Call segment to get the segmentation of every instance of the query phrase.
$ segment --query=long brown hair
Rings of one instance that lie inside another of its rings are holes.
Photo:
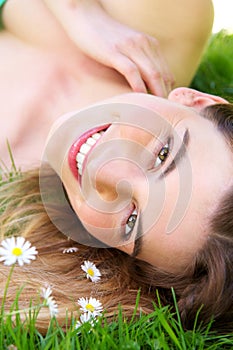
[[[233,330],[233,187],[224,195],[209,223],[212,232],[209,236],[204,246],[196,255],[191,264],[179,274],[172,274],[158,269],[144,262],[134,259],[115,249],[103,249],[84,246],[70,240],[59,231],[50,220],[44,208],[40,192],[38,170],[23,174],[12,182],[1,186],[0,199],[2,213],[1,218],[1,238],[11,235],[18,235],[23,236],[36,246],[39,253],[37,259],[31,265],[15,268],[7,296],[6,309],[13,302],[17,289],[25,282],[25,286],[19,299],[19,308],[27,307],[30,299],[36,300],[38,288],[50,285],[59,308],[58,321],[64,322],[67,310],[77,312],[77,302],[78,297],[94,296],[101,300],[106,311],[106,315],[110,317],[117,311],[118,304],[122,305],[126,316],[130,316],[134,310],[136,297],[139,287],[141,291],[140,304],[140,311],[149,312],[154,310],[153,303],[156,299],[156,290],[158,290],[161,301],[165,304],[173,304],[173,298],[171,288],[174,288],[183,325],[187,329],[191,329],[199,310],[199,320],[206,324],[213,318],[213,328],[223,332]],[[225,136],[228,143],[232,146],[232,130],[233,104],[208,106],[203,112],[203,116],[212,120]],[[102,278],[100,282],[93,284],[85,278],[80,266],[84,260],[92,260],[102,272]],[[46,311],[39,313],[38,326],[40,330],[46,331],[50,314]],[[0,291],[3,295],[4,285],[9,269],[1,264],[0,269]],[[78,247],[78,252],[64,255],[63,250],[69,247]],[[56,215],[60,216],[62,212],[57,211]]]
[[[139,284],[132,278],[130,266],[133,262],[129,256],[115,249],[108,249],[94,248],[82,245],[69,239],[56,228],[46,213],[40,194],[38,169],[22,174],[12,182],[1,185],[0,200],[2,213],[0,227],[1,239],[11,236],[23,236],[33,244],[38,250],[38,258],[30,264],[20,267],[16,266],[9,286],[5,308],[9,310],[18,290],[25,285],[19,298],[19,309],[29,308],[29,302],[36,303],[41,287],[51,286],[59,311],[57,318],[61,324],[65,324],[67,311],[78,316],[77,300],[81,297],[95,297],[101,300],[108,317],[112,317],[118,310],[118,305],[121,304],[126,316],[132,315],[139,288]],[[85,278],[85,273],[80,269],[85,259],[95,263],[102,275],[100,282],[92,283]],[[153,310],[152,302],[153,298],[150,298],[146,288],[141,285],[140,311],[149,312]],[[37,324],[40,331],[46,332],[50,318],[48,309],[44,308],[39,313]],[[10,268],[0,263],[0,299],[2,299],[7,278]],[[77,253],[63,253],[64,249],[78,247]],[[62,214],[57,210],[57,216]]]

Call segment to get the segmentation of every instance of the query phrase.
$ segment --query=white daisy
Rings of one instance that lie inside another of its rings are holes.
[[[80,315],[80,321],[77,321],[76,325],[76,329],[80,327],[83,324],[89,322],[91,326],[95,326],[94,325],[96,319],[95,316],[92,315],[92,314],[85,312],[85,313]]]
[[[89,313],[89,316],[99,316],[101,315],[103,310],[102,303],[98,300],[96,298],[90,297],[89,299],[83,297],[78,299],[78,303],[81,307],[80,310],[85,313]]]
[[[63,250],[63,254],[68,253],[74,253],[78,251],[79,249],[76,247],[68,247],[70,248],[66,248]]]
[[[41,295],[44,299],[45,303],[45,307],[46,306],[49,308],[50,314],[51,317],[56,316],[58,312],[58,306],[53,297],[51,296],[52,292],[51,288],[49,287],[45,288],[41,288]]]
[[[96,268],[95,264],[89,261],[84,261],[84,264],[80,266],[85,273],[86,271],[86,276],[88,279],[89,277],[92,282],[96,282],[100,280],[100,279],[101,274],[98,268]]]
[[[29,264],[31,261],[36,259],[35,255],[38,254],[35,247],[31,247],[31,243],[29,241],[25,241],[25,237],[10,237],[12,238],[7,238],[1,242],[0,253],[0,262],[3,261],[5,265],[9,266],[15,264],[16,262],[20,265],[18,266],[22,266],[25,264]]]

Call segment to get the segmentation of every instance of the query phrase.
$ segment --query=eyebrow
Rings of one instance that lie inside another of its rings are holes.
[[[162,173],[159,177],[159,179],[163,178],[166,176],[175,169],[175,168],[180,162],[185,155],[186,153],[190,138],[189,130],[187,129],[186,128],[183,138],[182,143],[179,149],[171,162],[168,166]],[[135,243],[133,253],[129,256],[133,257],[136,257],[140,252],[142,248],[142,223],[141,216],[140,214],[135,239]]]

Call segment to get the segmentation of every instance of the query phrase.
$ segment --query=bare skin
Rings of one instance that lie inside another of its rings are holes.
[[[9,164],[6,148],[6,136],[10,142],[16,162],[23,168],[33,165],[38,165],[44,145],[45,140],[51,125],[59,116],[68,111],[73,110],[112,96],[132,91],[143,91],[144,87],[142,82],[147,79],[147,86],[158,91],[158,95],[166,94],[172,88],[174,76],[176,86],[185,85],[189,83],[198,64],[205,44],[211,30],[213,14],[211,1],[182,1],[178,9],[170,0],[160,5],[160,1],[134,2],[119,2],[116,8],[114,1],[102,1],[103,9],[120,23],[131,26],[126,32],[137,41],[139,31],[145,32],[149,43],[148,50],[141,61],[133,62],[141,75],[135,80],[130,69],[123,70],[121,62],[117,72],[115,68],[116,61],[102,62],[98,52],[98,44],[92,53],[90,49],[94,39],[90,40],[87,48],[78,47],[76,32],[70,33],[64,18],[60,18],[58,13],[51,6],[51,1],[25,0],[20,1],[10,0],[4,5],[3,18],[7,30],[0,33],[0,44],[1,63],[0,68],[1,80],[0,84],[2,127],[0,133],[0,139],[1,159]],[[165,77],[160,84],[151,80],[149,72],[145,72],[150,61],[150,69],[159,69],[160,79],[166,71]],[[130,52],[126,52],[127,41],[121,40],[123,46],[117,49],[121,55],[124,50],[124,55],[131,61]],[[107,53],[106,57],[115,57],[116,48],[105,46]],[[159,45],[159,51],[154,49],[154,41],[150,38],[155,38]],[[152,56],[158,64],[152,68]],[[132,57],[138,57],[137,52],[141,50],[135,48],[135,53]],[[63,1],[67,5],[72,5],[72,1]],[[157,86],[163,83],[160,91]],[[191,18],[184,13],[193,14]]]

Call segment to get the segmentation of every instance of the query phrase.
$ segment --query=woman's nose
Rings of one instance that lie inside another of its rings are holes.
[[[98,207],[102,205],[107,210],[112,205],[113,210],[121,208],[122,203],[126,204],[135,199],[135,201],[142,196],[143,189],[147,186],[146,166],[148,154],[143,146],[130,140],[116,140],[114,139],[99,145],[93,150],[88,158],[87,163],[82,176],[82,188],[85,188],[86,197],[95,204],[99,203]]]
[[[126,159],[119,160],[113,160],[106,163],[101,167],[97,171],[95,175],[94,181],[94,185],[98,193],[104,201],[108,201],[127,200],[131,198],[136,195],[137,190],[139,186],[140,176],[140,171],[136,165]]]

